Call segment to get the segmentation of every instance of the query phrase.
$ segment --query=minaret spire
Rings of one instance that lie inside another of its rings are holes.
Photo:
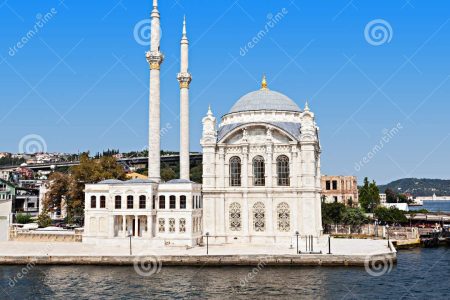
[[[186,31],[186,19],[184,16],[183,25],[181,42],[180,57],[181,55],[180,72],[177,76],[180,86],[180,179],[190,180],[190,159],[189,130],[189,87],[191,80],[191,75],[188,71],[188,44],[189,44]]]
[[[153,8],[151,14],[151,33],[150,50],[145,54],[150,67],[150,76],[149,109],[149,147],[148,151],[149,155],[148,164],[148,175],[149,179],[159,182],[160,180],[160,117],[160,65],[162,64],[164,57],[160,50],[160,40],[161,36],[160,19],[160,15],[158,9],[158,4],[157,0],[153,0]]]

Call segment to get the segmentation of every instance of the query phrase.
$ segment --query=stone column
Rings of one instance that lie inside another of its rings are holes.
[[[139,236],[138,223],[139,223],[138,219],[138,215],[134,215],[134,220],[135,232],[134,236],[137,237]]]
[[[122,215],[122,236],[125,237],[127,236],[126,223],[126,216],[124,215]]]

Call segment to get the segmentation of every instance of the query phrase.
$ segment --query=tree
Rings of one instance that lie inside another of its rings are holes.
[[[369,212],[370,202],[370,193],[369,182],[367,177],[365,177],[363,186],[359,188],[359,202],[364,211]]]
[[[365,224],[368,220],[364,213],[364,211],[360,208],[346,208],[344,212],[342,214],[342,223],[348,225],[352,226],[352,230],[353,232],[355,228],[359,228],[361,225]]]
[[[379,221],[387,223],[406,223],[407,219],[403,211],[402,211],[395,207],[388,208],[379,206],[375,210],[375,214],[377,217]]]
[[[341,223],[342,219],[343,212],[345,211],[345,205],[341,203],[334,202],[332,203],[328,203],[322,202],[322,223],[325,225],[337,224]]]
[[[190,176],[191,180],[198,183],[202,183],[202,165],[198,165],[193,167],[190,169]]]
[[[48,193],[47,200],[44,204],[44,209],[55,208],[61,208],[61,203],[62,199],[66,200],[68,219],[81,218],[84,214],[84,190],[85,184],[89,184],[96,183],[103,180],[110,179],[126,180],[126,175],[122,166],[118,164],[115,158],[111,156],[103,156],[98,159],[90,159],[88,153],[83,153],[80,157],[80,164],[69,168],[69,174],[57,173],[52,174],[53,181],[51,181]]]
[[[386,198],[386,202],[389,203],[396,203],[397,201],[397,195],[392,189],[388,188],[385,190]]]
[[[52,221],[49,215],[48,216],[48,211],[49,210],[45,209],[41,212],[42,213],[38,215],[37,222],[39,226],[39,227],[44,228],[50,226],[52,223]]]
[[[380,193],[375,181],[372,181],[369,186],[370,204],[370,210],[373,214],[375,208],[380,205]]]
[[[176,174],[174,170],[172,168],[168,167],[163,167],[165,168],[161,169],[161,178],[162,180],[167,182],[168,181],[176,178]]]

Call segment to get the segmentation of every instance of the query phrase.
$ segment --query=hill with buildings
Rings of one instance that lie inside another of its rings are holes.
[[[380,192],[384,192],[388,188],[398,193],[409,193],[415,196],[432,196],[434,193],[438,196],[445,196],[450,195],[450,180],[432,179],[405,178],[393,181],[385,185],[380,185],[379,188]]]

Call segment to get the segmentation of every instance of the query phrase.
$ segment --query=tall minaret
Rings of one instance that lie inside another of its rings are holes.
[[[190,155],[189,136],[189,85],[191,81],[191,75],[188,71],[188,41],[186,33],[186,21],[184,17],[183,24],[183,28],[181,42],[181,61],[180,72],[177,76],[180,86],[180,179],[190,180],[190,160],[189,153]]]
[[[153,0],[153,9],[151,13],[151,41],[150,50],[146,54],[146,58],[150,66],[150,78],[149,109],[149,128],[148,171],[148,175],[149,179],[159,182],[160,180],[160,66],[163,61],[164,57],[160,51],[160,39],[161,35],[160,28],[160,17],[157,0]]]

